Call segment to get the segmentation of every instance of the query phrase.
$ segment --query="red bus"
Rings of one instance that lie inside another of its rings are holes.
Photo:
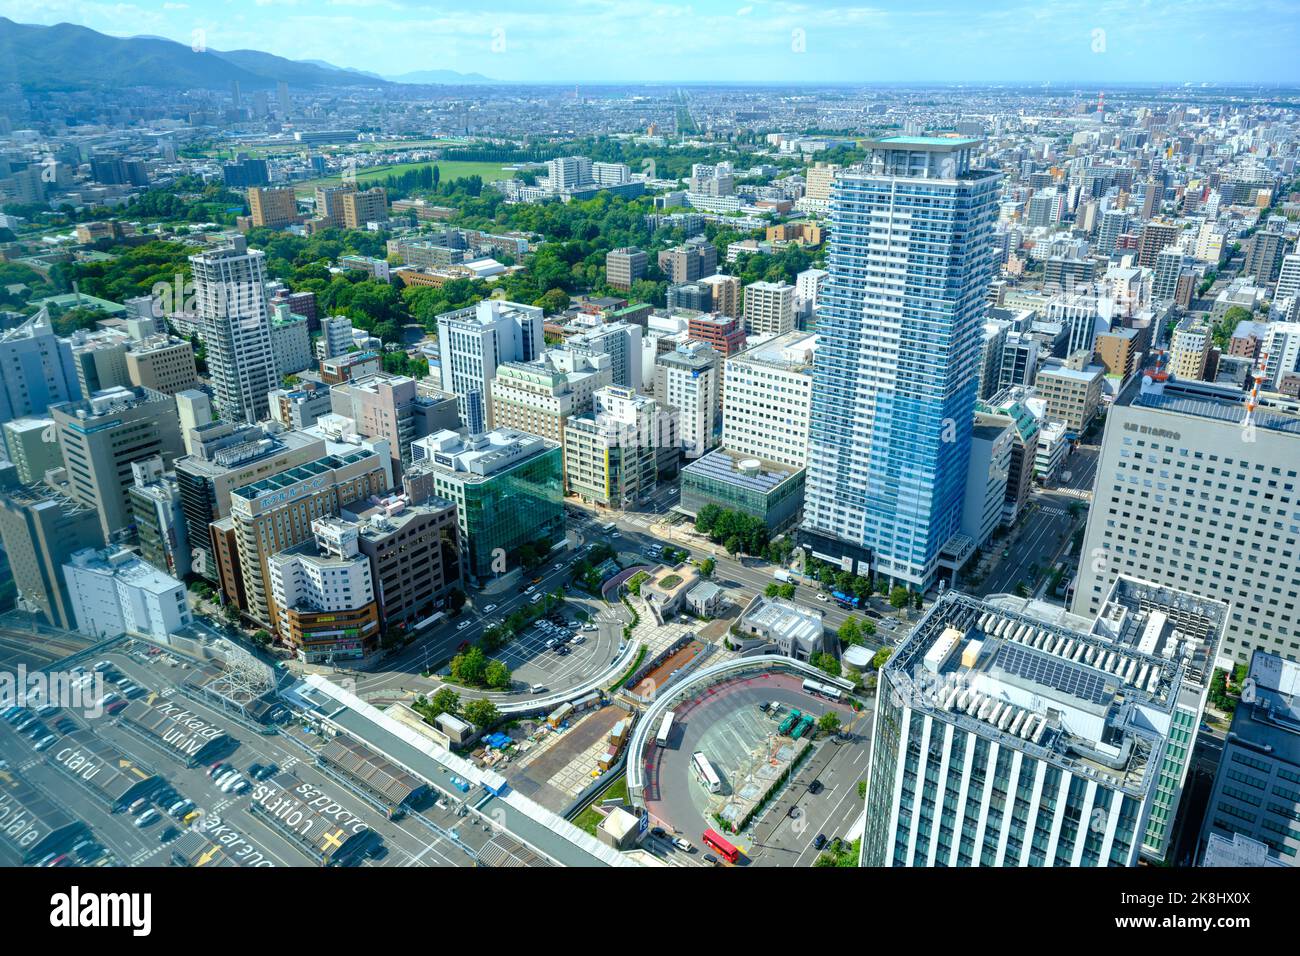
[[[702,842],[732,864],[736,863],[740,854],[737,848],[730,843],[713,829],[709,828],[704,831],[702,838]]]

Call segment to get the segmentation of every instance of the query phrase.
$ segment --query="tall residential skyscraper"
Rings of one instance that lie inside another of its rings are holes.
[[[196,304],[200,334],[207,351],[207,361],[220,416],[230,421],[254,423],[268,416],[268,393],[279,384],[272,342],[270,318],[264,290],[264,253],[258,250],[248,250],[243,236],[235,236],[230,246],[206,251],[189,258],[196,289]]]
[[[992,272],[993,226],[997,216],[998,174],[972,165],[979,140],[941,137],[892,137],[871,144],[868,163],[837,175],[831,202],[832,238],[827,277],[819,302],[804,530],[805,542],[820,556],[863,574],[869,568],[901,584],[927,589],[936,575],[941,548],[959,531],[982,346],[986,295]]]
[[[1265,650],[1292,660],[1300,660],[1300,626],[1297,622],[1295,594],[1300,590],[1300,566],[1294,559],[1300,539],[1300,416],[1283,407],[1254,409],[1249,425],[1240,389],[1201,382],[1136,376],[1108,410],[1073,610],[1080,614],[1094,614],[1117,576],[1124,573],[1227,602],[1231,605],[1221,654],[1234,662],[1248,663],[1253,650]]]

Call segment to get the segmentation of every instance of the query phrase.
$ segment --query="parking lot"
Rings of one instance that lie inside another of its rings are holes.
[[[40,719],[59,739],[42,753],[8,721],[0,722],[0,755],[11,772],[89,828],[94,842],[79,855],[56,853],[48,860],[70,865],[91,862],[92,855],[123,865],[169,865],[175,850],[197,842],[177,842],[186,829],[203,834],[210,843],[189,865],[229,864],[270,866],[357,865],[472,865],[474,852],[491,836],[456,814],[456,808],[435,791],[391,819],[387,808],[355,780],[316,761],[325,741],[287,721],[265,733],[179,690],[194,668],[185,659],[127,644],[105,654],[108,692],[125,696],[125,685],[138,687],[125,709],[92,715],[66,709]],[[317,847],[301,839],[302,814],[317,815],[326,842]],[[363,839],[349,840],[349,853],[335,858],[334,830],[344,836],[360,827]]]
[[[574,628],[567,623],[576,619],[571,609],[562,614],[566,624],[558,624],[544,618],[528,628],[512,642],[494,655],[511,669],[516,681],[526,687],[541,686],[553,691],[575,686],[598,675],[611,664],[616,657],[621,643],[621,627],[607,620],[594,620]]]

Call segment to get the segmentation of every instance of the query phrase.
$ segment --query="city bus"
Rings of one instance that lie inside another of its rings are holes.
[[[675,712],[669,711],[664,716],[660,725],[656,738],[656,744],[660,747],[666,747],[668,743],[672,728],[675,716]]]
[[[417,633],[422,631],[446,617],[444,612],[439,611],[422,620],[413,627],[413,633]]]
[[[700,783],[706,787],[711,793],[719,793],[721,789],[721,782],[709,761],[703,752],[695,752],[692,757],[692,769]]]
[[[730,863],[735,864],[739,857],[739,850],[712,828],[708,828],[703,832],[702,842],[708,847]]]
[[[819,696],[834,701],[838,701],[842,699],[843,695],[840,690],[832,686],[808,679],[803,680],[802,690],[806,693],[815,696]]]

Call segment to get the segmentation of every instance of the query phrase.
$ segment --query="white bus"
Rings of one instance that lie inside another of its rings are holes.
[[[699,782],[703,785],[712,793],[719,793],[721,789],[721,782],[707,758],[703,752],[694,752],[692,759],[692,768]]]
[[[602,530],[607,533],[612,532],[616,529],[617,525],[614,521],[610,521],[601,525]]]
[[[656,737],[656,744],[660,747],[666,747],[668,743],[672,728],[675,716],[674,712],[670,711],[664,715]]]
[[[444,612],[439,611],[422,620],[412,628],[412,632],[421,632],[430,626],[447,617]]]
[[[838,689],[832,686],[815,681],[807,679],[803,681],[803,691],[814,696],[820,696],[833,701],[838,701],[842,699],[843,693]]]

